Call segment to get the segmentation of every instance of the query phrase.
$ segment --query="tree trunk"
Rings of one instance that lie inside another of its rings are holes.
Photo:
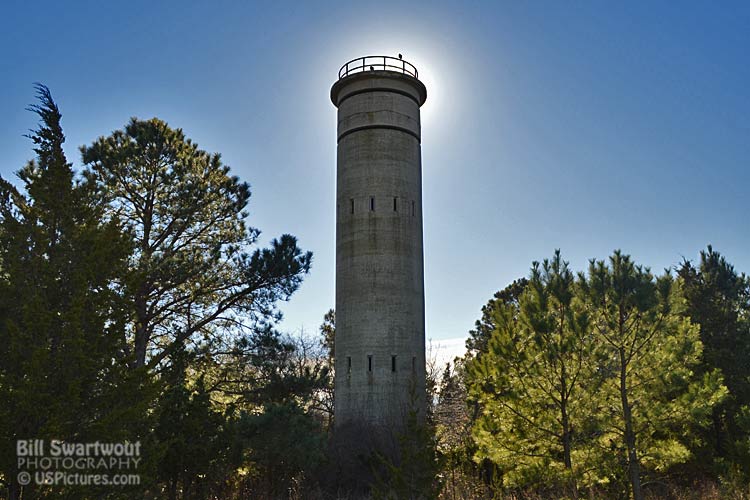
[[[19,500],[20,496],[19,487],[16,481],[15,481],[13,477],[9,482],[8,485],[9,496],[9,500]]]
[[[561,356],[560,363],[561,367],[560,380],[560,389],[562,436],[564,466],[570,473],[569,485],[575,498],[578,498],[578,492],[575,478],[572,470],[571,447],[572,449],[571,438],[570,419],[568,413],[568,408],[567,404],[569,393],[569,389],[565,362]],[[560,317],[559,334],[562,339],[564,335],[564,324],[563,320],[565,313],[564,307],[560,309]]]
[[[149,320],[147,312],[148,308],[147,300],[148,286],[144,281],[139,287],[136,293],[134,302],[135,314],[135,330],[134,339],[135,367],[138,368],[145,366],[147,353],[147,349],[149,338]]]
[[[134,334],[135,347],[134,351],[135,357],[135,367],[138,368],[145,366],[147,346],[146,330],[143,324],[137,321],[135,335]],[[135,308],[139,308],[137,304]]]
[[[562,441],[564,465],[567,470],[572,470],[570,424],[567,409],[567,400],[563,397],[561,404]],[[562,385],[563,392],[565,392],[566,388],[565,380],[563,376]]]
[[[628,400],[628,396],[626,370],[627,366],[624,348],[619,348],[620,360],[620,390],[625,428],[625,439],[627,450],[630,481],[634,500],[642,500],[644,499],[640,482],[640,469],[636,446],[636,439],[633,427],[631,409]]]
[[[138,368],[145,366],[149,333],[149,323],[147,315],[148,307],[147,299],[149,291],[149,275],[145,272],[151,262],[152,252],[150,245],[150,236],[153,222],[152,218],[153,214],[153,202],[150,197],[143,218],[143,235],[140,245],[141,254],[139,258],[138,267],[140,282],[135,295],[134,303],[136,316],[134,341],[135,345],[135,367]]]
[[[177,478],[175,477],[170,480],[169,489],[169,500],[177,500]]]

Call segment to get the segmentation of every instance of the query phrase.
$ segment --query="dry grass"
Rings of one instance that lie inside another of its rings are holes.
[[[663,484],[658,488],[651,489],[646,496],[646,500],[750,500],[750,486],[746,485],[726,483],[724,484],[712,481],[701,481],[689,486],[680,486]]]
[[[689,486],[681,486],[663,483],[650,483],[644,488],[647,500],[750,500],[750,485],[746,484],[723,483],[705,480]],[[566,492],[540,493],[531,491],[500,493],[493,496],[488,492],[481,493],[481,489],[475,486],[463,485],[452,491],[444,491],[439,500],[483,500],[487,499],[500,500],[573,500],[574,496]],[[616,500],[609,494],[599,491],[590,490],[585,492],[580,492],[578,498],[582,500]]]
[[[745,484],[723,483],[705,480],[689,486],[681,486],[659,482],[653,482],[643,485],[647,500],[750,500],[750,485]],[[542,493],[531,491],[497,493],[493,496],[491,492],[484,486],[468,480],[463,481],[459,480],[447,485],[438,500],[573,500],[574,496],[569,493],[561,492],[550,492]],[[374,500],[370,495],[362,495],[344,494],[333,497],[320,491],[315,492],[308,491],[304,492],[290,492],[288,500]],[[579,493],[578,500],[617,500],[604,492],[591,490]]]

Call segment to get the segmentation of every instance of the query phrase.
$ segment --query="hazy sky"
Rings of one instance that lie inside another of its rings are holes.
[[[69,159],[80,167],[78,147],[123,126],[131,116],[162,118],[212,152],[220,152],[236,174],[253,185],[249,223],[262,230],[262,243],[285,232],[298,236],[301,246],[314,252],[314,268],[300,290],[284,308],[286,330],[316,330],[326,310],[334,305],[335,111],[328,95],[341,64],[362,54],[401,54],[416,65],[429,93],[423,112],[423,169],[427,337],[437,339],[464,337],[492,293],[528,271],[531,261],[548,257],[559,247],[575,269],[583,269],[590,257],[604,258],[619,247],[656,271],[693,257],[710,242],[742,271],[750,272],[750,2],[351,2],[4,2],[0,24],[0,174],[7,178],[33,155],[24,131],[35,125],[35,117],[23,108],[33,101],[33,81],[48,84],[62,111]]]

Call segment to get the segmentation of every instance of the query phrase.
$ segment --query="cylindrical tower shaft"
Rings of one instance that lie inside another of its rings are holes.
[[[422,415],[425,401],[425,356],[420,107],[426,99],[426,88],[402,60],[378,57],[373,64],[362,59],[361,68],[349,62],[360,71],[344,75],[332,86],[331,98],[338,111],[336,259],[335,422],[337,427],[348,424],[400,426],[409,411],[416,410]]]

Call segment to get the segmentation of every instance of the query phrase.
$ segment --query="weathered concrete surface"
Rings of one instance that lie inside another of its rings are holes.
[[[407,411],[414,406],[423,414],[425,394],[425,351],[420,129],[420,107],[427,97],[424,85],[413,77],[390,71],[370,71],[345,77],[334,84],[330,96],[338,110],[336,265],[335,420],[337,427],[349,424],[400,426]]]

